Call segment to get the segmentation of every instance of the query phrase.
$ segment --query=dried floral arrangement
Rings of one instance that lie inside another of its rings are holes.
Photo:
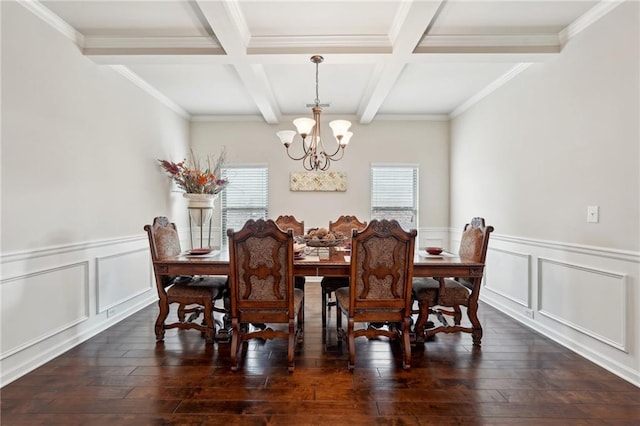
[[[199,160],[191,150],[189,158],[176,163],[165,160],[158,160],[161,166],[178,186],[187,193],[198,194],[216,194],[223,190],[229,182],[221,177],[221,171],[226,159],[226,151],[223,149],[215,161],[211,156],[207,156],[205,160]]]

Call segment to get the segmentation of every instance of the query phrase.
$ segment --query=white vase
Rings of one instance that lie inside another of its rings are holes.
[[[211,242],[211,220],[214,207],[214,202],[218,195],[219,194],[206,194],[184,193],[183,196],[188,199],[188,206],[190,221],[191,245],[194,249],[193,236],[195,230],[197,235],[198,233],[195,227],[199,228],[199,233],[200,247],[210,246]],[[208,237],[207,242],[205,245],[204,236],[204,228],[208,227]]]
[[[219,194],[207,194],[185,193],[182,195],[188,199],[188,207],[192,224],[202,227],[205,224],[211,219],[214,206],[214,202],[217,198]]]

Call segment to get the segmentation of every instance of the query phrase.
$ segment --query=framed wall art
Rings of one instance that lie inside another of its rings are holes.
[[[342,172],[291,172],[290,177],[290,191],[312,191],[335,192],[346,192],[346,174]]]

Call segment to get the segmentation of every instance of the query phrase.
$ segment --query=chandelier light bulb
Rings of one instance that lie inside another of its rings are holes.
[[[332,128],[334,137],[339,140],[341,136],[344,136],[347,132],[351,125],[351,122],[346,120],[334,120],[329,123],[329,126]]]
[[[312,130],[316,123],[316,121],[310,118],[298,118],[293,121],[294,126],[296,126],[298,133],[304,138],[312,132]]]

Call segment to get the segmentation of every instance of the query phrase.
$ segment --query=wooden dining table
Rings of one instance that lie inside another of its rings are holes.
[[[472,294],[469,300],[468,309],[476,311],[479,292],[485,264],[460,259],[458,256],[444,252],[441,256],[428,255],[424,250],[415,249],[413,277],[456,277],[465,278],[473,284]],[[161,283],[162,276],[195,275],[228,275],[230,270],[228,248],[224,247],[204,255],[190,255],[186,252],[177,256],[164,258],[154,262],[157,280]],[[294,276],[350,276],[350,252],[334,248],[324,248],[320,250],[313,250],[301,259],[294,259]],[[481,335],[482,331],[478,323],[478,330],[473,331]],[[309,285],[313,285],[308,279]]]
[[[179,275],[229,275],[229,258],[228,249],[224,248],[205,255],[190,255],[186,252],[174,257],[169,257],[155,261],[156,270],[162,275],[174,276]],[[461,260],[458,256],[446,253],[438,256],[429,255],[423,250],[416,250],[414,257],[414,277],[460,277],[469,278],[471,282],[475,278],[482,278],[485,264]],[[308,254],[305,258],[294,259],[294,275],[305,276],[349,276],[350,270],[350,259],[349,252],[330,248],[328,256]]]

